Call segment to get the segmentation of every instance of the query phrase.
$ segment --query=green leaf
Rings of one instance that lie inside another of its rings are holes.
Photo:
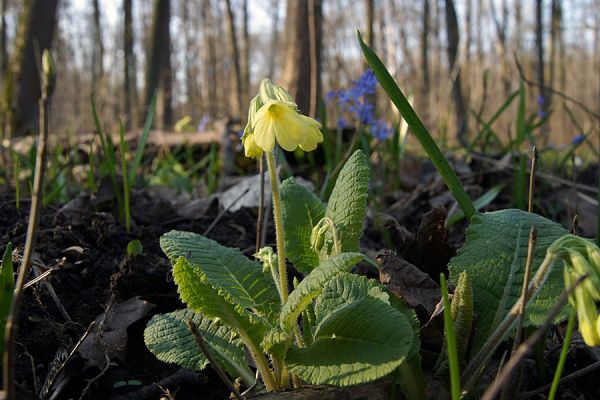
[[[211,354],[225,370],[235,377],[241,376],[247,384],[252,384],[254,380],[254,375],[247,366],[243,344],[232,330],[191,310],[184,309],[169,313],[155,315],[148,323],[144,333],[144,340],[148,348],[159,360],[169,363],[174,363],[186,368],[198,371],[204,369],[209,362],[196,342],[194,337],[186,323],[191,320],[197,325],[198,331],[207,345]]]
[[[267,326],[259,319],[254,316],[251,312],[237,304],[232,304],[228,302],[225,296],[205,281],[196,267],[183,257],[180,257],[176,262],[173,268],[173,275],[178,288],[178,292],[182,301],[190,309],[204,315],[209,318],[219,319],[225,324],[243,336],[247,336],[256,342],[260,343],[263,333],[267,330]]]
[[[338,309],[350,303],[361,300],[368,296],[378,299],[387,304],[390,304],[390,298],[381,285],[376,281],[356,274],[342,273],[330,280],[325,286],[321,294],[316,300],[315,311],[317,324],[318,324]]]
[[[475,212],[475,209],[469,196],[464,189],[454,170],[448,162],[424,125],[410,104],[385,66],[374,51],[363,41],[359,32],[357,32],[358,40],[367,63],[374,73],[378,81],[398,110],[400,114],[408,125],[429,157],[461,208],[469,220]]]
[[[163,235],[160,240],[162,249],[172,262],[180,257],[186,257],[194,267],[195,271],[202,279],[218,290],[220,294],[226,297],[228,302],[237,304],[244,308],[254,310],[260,315],[273,318],[279,307],[279,299],[275,285],[270,276],[262,272],[262,266],[257,262],[249,259],[238,250],[223,246],[212,240],[195,233],[179,231],[172,231]]]
[[[340,172],[328,203],[325,216],[331,218],[336,228],[341,246],[341,252],[352,252],[360,250],[360,239],[363,233],[363,226],[366,214],[368,192],[369,172],[369,166],[363,151],[357,150],[348,160]]]
[[[318,197],[303,186],[296,183],[292,177],[282,182],[279,190],[281,198],[283,225],[284,223],[286,256],[294,265],[299,270],[304,273],[310,272],[319,262],[318,254],[312,250],[310,243],[311,232],[313,228],[325,215],[325,207]]]
[[[282,307],[280,317],[280,324],[282,329],[287,332],[293,332],[293,329],[299,315],[322,291],[327,282],[337,275],[344,272],[349,272],[353,266],[363,258],[363,255],[359,253],[342,253],[323,261],[309,274],[290,294],[287,301]]]
[[[537,241],[531,275],[535,274],[545,256],[546,250],[552,242],[567,233],[560,225],[538,215],[514,209],[478,214],[473,217],[466,233],[466,243],[449,263],[450,277],[453,283],[457,285],[460,272],[467,271],[473,290],[475,323],[477,328],[474,333],[474,349],[479,349],[490,334],[504,318],[520,296],[522,288],[525,264],[527,253],[529,232],[534,223],[537,228]],[[535,299],[529,303],[524,321],[526,325],[540,325],[549,311],[553,306],[556,299],[564,289],[562,268],[554,266],[546,282]],[[563,310],[560,318],[567,317]]]
[[[5,340],[5,328],[7,319],[10,312],[15,284],[14,279],[14,273],[12,259],[12,243],[9,242],[5,250],[0,267],[0,354],[2,354],[4,350]]]
[[[286,359],[290,372],[313,384],[328,384],[347,386],[370,381],[383,377],[393,371],[404,361],[412,346],[412,328],[403,314],[378,299],[367,296],[361,300],[348,304],[326,318],[317,328],[314,342],[309,347],[301,348],[293,346],[289,349]]]

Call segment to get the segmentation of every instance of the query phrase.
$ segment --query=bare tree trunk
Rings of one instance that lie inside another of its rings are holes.
[[[173,122],[172,99],[172,73],[170,55],[171,40],[170,39],[170,0],[156,0],[151,31],[151,38],[146,75],[146,83],[144,101],[144,107],[148,107],[156,90],[159,90],[163,128],[170,126]]]
[[[561,29],[562,11],[561,0],[552,0],[551,7],[551,30],[549,62],[549,87],[554,88],[556,84],[556,64],[559,53],[559,49],[561,45]],[[547,104],[547,108],[550,109],[552,104],[552,97],[551,93],[548,93]]]
[[[536,51],[537,61],[536,66],[537,76],[537,80],[540,86],[538,103],[542,112],[547,112],[547,97],[544,89],[545,81],[544,76],[545,78],[544,70],[545,66],[544,57],[543,34],[543,19],[542,0],[536,0],[536,9],[535,38]]]
[[[244,104],[248,103],[250,99],[250,38],[248,26],[248,21],[249,17],[248,12],[248,0],[243,0],[242,5],[242,11],[243,15],[242,22],[243,40],[241,50],[241,72],[242,94],[242,100]],[[246,116],[244,112],[242,112],[242,117]]]
[[[461,144],[466,145],[467,142],[466,137],[468,116],[461,87],[461,78],[460,67],[455,65],[457,58],[459,43],[459,35],[458,22],[453,0],[445,0],[445,10],[448,44],[447,51],[449,63],[449,71],[452,75],[456,69],[455,77],[453,81],[452,96],[455,104],[456,120],[458,129],[457,138]]]
[[[197,121],[196,88],[194,54],[195,54],[193,40],[191,36],[192,28],[195,25],[191,19],[190,10],[191,5],[190,2],[185,1],[180,3],[182,19],[182,24],[184,32],[185,65],[186,95],[189,108],[186,113],[191,114],[192,121]]]
[[[137,111],[137,87],[136,83],[137,79],[135,55],[133,50],[134,46],[132,8],[132,0],[123,0],[124,18],[124,86],[125,108],[125,125],[128,130],[136,127],[138,118]]]
[[[508,99],[511,89],[511,78],[508,73],[507,48],[508,15],[508,8],[506,0],[502,0],[501,5],[501,15],[498,17],[495,4],[495,0],[490,0],[490,6],[495,27],[498,39],[496,43],[498,56],[500,63],[501,73],[504,91],[504,97]]]
[[[216,117],[218,111],[217,90],[217,77],[216,54],[214,32],[214,21],[211,0],[203,0],[201,14],[202,24],[204,28],[203,43],[205,58],[205,72],[206,76],[205,81],[206,92],[204,104],[208,104],[208,116],[213,119]]]
[[[94,31],[94,47],[92,53],[92,84],[94,93],[98,93],[101,89],[104,76],[104,69],[103,65],[104,55],[104,49],[102,37],[101,21],[99,4],[99,0],[93,0],[93,9]]]
[[[7,0],[1,0],[1,11],[0,21],[1,25],[0,30],[0,79],[4,80],[7,70],[8,62],[7,39],[6,15],[7,9]]]
[[[35,131],[37,126],[37,115],[39,111],[38,100],[41,94],[37,60],[41,59],[41,55],[44,49],[50,49],[55,29],[58,0],[27,0],[23,6],[16,37],[15,54],[12,64],[13,68],[8,68],[8,75],[5,87],[7,103],[11,109],[11,132],[21,134]]]
[[[317,96],[312,100],[320,98],[321,76],[320,72],[321,66],[321,36],[322,0],[311,0],[312,8],[311,12],[314,16],[315,35],[313,55],[316,59],[316,71],[311,67],[311,63],[306,61],[311,59],[311,51],[310,40],[305,33],[309,31],[309,0],[288,0],[286,22],[284,71],[282,75],[283,86],[287,88],[296,101],[301,112],[308,113],[312,109],[316,110],[316,105],[311,107],[311,98],[310,91],[312,75],[316,78]]]
[[[234,80],[233,78],[234,88],[232,94],[235,97],[232,102],[232,114],[236,117],[240,117],[242,108],[242,82],[240,64],[240,59],[238,43],[235,25],[235,19],[231,5],[231,0],[226,0],[225,2],[226,6],[228,29],[231,52],[232,63],[234,67]]]
[[[276,61],[276,57],[277,51],[279,44],[279,39],[280,35],[278,34],[279,14],[279,0],[271,0],[270,7],[272,11],[271,30],[271,36],[269,53],[268,74],[268,78],[274,78],[274,74]]]
[[[423,0],[422,24],[421,39],[421,64],[422,76],[421,99],[419,103],[420,112],[424,113],[424,118],[427,122],[428,120],[429,113],[428,108],[431,83],[430,82],[429,55],[429,45],[430,23],[430,4],[429,0]]]
[[[375,49],[374,36],[374,0],[365,0],[366,16],[367,16],[365,34],[366,43],[368,43],[371,48]]]

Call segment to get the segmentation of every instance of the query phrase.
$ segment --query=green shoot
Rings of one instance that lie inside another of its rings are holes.
[[[120,121],[119,138],[119,143],[121,164],[123,184],[123,196],[124,202],[123,204],[125,216],[125,220],[126,230],[129,234],[131,230],[131,220],[130,197],[131,190],[129,182],[129,177],[128,173],[126,156],[128,151],[127,146],[125,139],[125,129],[122,121]]]
[[[366,60],[379,82],[411,129],[430,158],[446,184],[455,198],[466,217],[470,219],[476,211],[472,201],[460,182],[453,169],[450,165],[402,92],[384,65],[376,54],[362,39],[360,32],[357,32],[359,42]]]
[[[459,400],[461,397],[459,364],[456,341],[454,330],[454,322],[451,315],[450,302],[448,298],[447,285],[445,276],[442,272],[440,275],[440,282],[444,312],[444,325],[446,340],[449,365],[452,400]]]
[[[155,93],[152,99],[147,116],[145,122],[142,134],[137,145],[136,152],[133,163],[129,169],[129,181],[131,184],[135,183],[135,178],[142,159],[145,148],[149,135],[151,129],[156,108],[157,94]]]
[[[478,211],[487,206],[497,197],[503,188],[505,184],[500,184],[495,186],[490,189],[480,197],[474,201],[474,205],[477,211]],[[446,222],[446,229],[452,226],[464,218],[464,214],[462,210],[458,210],[457,212],[449,216]]]
[[[554,400],[558,389],[560,379],[563,371],[567,356],[570,344],[572,334],[574,329],[576,316],[577,316],[577,310],[574,308],[572,308],[570,313],[567,327],[558,363],[555,372],[551,387],[548,398],[548,400]]]
[[[9,242],[6,248],[0,267],[0,354],[4,353],[5,337],[5,325],[10,311],[15,283],[13,274],[12,251],[12,243]]]
[[[92,112],[96,128],[101,144],[109,174],[117,202],[120,217],[122,217],[124,212],[122,195],[118,187],[117,183],[116,160],[114,148],[110,135],[106,135],[103,129],[96,109],[95,97],[92,93],[91,100]]]

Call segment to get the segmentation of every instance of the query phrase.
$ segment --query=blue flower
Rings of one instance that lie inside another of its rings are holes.
[[[538,117],[541,119],[545,118],[549,115],[548,114],[546,111],[539,109],[537,113]]]
[[[329,104],[336,99],[337,96],[338,98],[338,92],[334,90],[330,90],[332,91],[328,91],[325,96],[325,100],[326,104]]]
[[[583,142],[586,138],[587,137],[583,134],[579,134],[579,135],[574,136],[571,141],[572,145],[578,145]]]
[[[368,68],[359,79],[353,81],[354,85],[350,90],[354,98],[358,98],[362,96],[366,96],[374,94],[376,89],[377,81],[373,72]]]
[[[347,123],[344,117],[339,117],[337,120],[337,127],[340,127],[338,128],[343,129],[347,127]]]
[[[392,136],[393,132],[393,127],[389,126],[382,120],[377,120],[370,124],[370,134],[375,138],[380,141],[382,141]]]
[[[542,95],[538,95],[537,100],[537,104],[539,105],[543,105],[545,103],[545,99]]]
[[[207,126],[210,121],[210,117],[208,115],[204,115],[201,119],[198,125],[197,131],[200,132],[204,132]]]

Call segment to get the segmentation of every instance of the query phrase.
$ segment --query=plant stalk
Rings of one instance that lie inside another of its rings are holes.
[[[270,392],[278,390],[278,386],[269,367],[267,360],[264,354],[252,339],[246,334],[242,331],[240,331],[240,335],[242,340],[247,347],[262,378],[266,388]]]
[[[559,384],[566,360],[571,339],[574,328],[575,319],[577,312],[575,308],[573,308],[570,314],[561,352],[559,359],[553,379],[551,388],[548,396],[548,400],[553,400],[555,399]]]
[[[5,350],[3,362],[3,380],[6,393],[6,399],[11,400],[16,399],[14,375],[16,355],[15,342],[19,324],[19,316],[23,298],[23,288],[30,270],[34,244],[40,217],[43,192],[43,184],[46,167],[48,127],[49,99],[47,86],[45,87],[39,102],[39,128],[35,172],[29,218],[23,257],[15,287],[12,303],[11,310],[7,319],[5,330]]]
[[[273,212],[276,231],[276,235],[278,262],[280,285],[280,292],[282,304],[286,302],[288,297],[288,282],[285,258],[284,237],[284,233],[281,208],[281,203],[279,191],[279,179],[276,168],[276,165],[273,152],[266,152],[267,162],[270,177],[273,202]]]

